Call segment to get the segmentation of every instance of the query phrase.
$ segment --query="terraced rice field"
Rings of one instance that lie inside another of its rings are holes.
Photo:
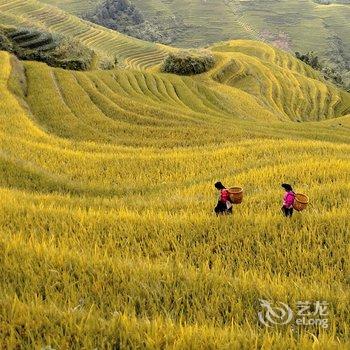
[[[66,11],[75,15],[83,15],[95,9],[98,4],[103,1],[99,0],[95,1],[91,0],[58,0],[45,0],[40,2],[44,3],[60,8],[65,11]]]
[[[292,56],[284,52],[275,50],[270,46],[257,42],[237,40],[227,44],[220,44],[212,48],[214,52],[221,52],[225,58],[221,61],[218,69],[214,70],[211,76],[217,81],[244,91],[263,101],[262,103],[274,113],[280,112],[281,118],[296,120],[320,120],[345,114],[349,111],[346,102],[345,106],[341,101],[348,101],[348,94],[337,89],[318,80],[321,76],[315,71],[311,70],[301,62],[292,58]]]
[[[108,56],[116,57],[120,63],[138,69],[151,67],[161,63],[171,48],[167,48],[157,44],[144,42],[140,40],[134,39],[113,31],[82,20],[55,7],[32,0],[27,1],[25,0],[14,1],[6,0],[0,0],[0,23],[7,25],[13,25],[25,27],[42,27],[54,33],[60,34],[80,40],[86,46]]]
[[[152,0],[148,1],[133,0],[133,3],[141,10],[145,18],[158,22],[164,21],[170,26],[175,21],[176,25],[184,29],[173,44],[182,47],[203,47],[222,40],[239,39],[261,40],[285,46],[287,50],[305,52],[313,50],[319,53],[321,57],[327,57],[336,60],[340,59],[344,63],[350,55],[350,28],[348,21],[350,14],[350,4],[319,5],[312,0],[294,1],[287,0],[279,1],[274,0],[259,2],[254,0],[244,1],[229,0],[231,1],[216,0],[212,1],[198,0],[187,2],[181,0],[171,1]],[[100,50],[103,54],[118,58],[120,62],[137,69],[149,68],[158,65],[172,48],[140,41],[82,20],[77,17],[93,10],[99,3],[88,0],[79,1],[73,0],[58,1],[54,0],[39,1],[35,0],[0,0],[0,23],[27,26],[41,26],[58,33],[78,38],[90,48]],[[287,40],[278,39],[280,34]]]
[[[38,49],[36,50],[46,51],[54,48],[55,44],[52,35],[38,31],[32,31],[25,29],[21,29],[19,30],[14,30],[10,33],[8,35],[19,47],[29,49]]]
[[[196,77],[182,77],[151,71],[128,69],[105,71],[77,72],[51,68],[41,63],[17,61],[5,52],[0,52],[0,231],[0,348],[109,349],[204,349],[332,349],[349,347],[348,271],[350,140],[350,96],[319,80],[316,73],[289,55],[257,42],[236,41],[213,46],[218,63],[212,71]],[[329,304],[329,327],[266,328],[258,322],[259,299],[281,301],[292,305],[299,300],[326,300]],[[235,207],[233,217],[216,218],[211,212],[217,200],[213,185],[216,180],[245,187],[244,204]],[[307,193],[312,201],[308,210],[287,221],[280,214],[282,192],[279,184],[285,181],[292,183],[298,191]],[[133,65],[142,65],[139,56],[124,52]],[[110,45],[91,36],[91,45]]]
[[[161,21],[175,17],[178,22],[186,24],[187,28],[177,38],[173,45],[184,47],[204,46],[223,40],[242,39],[256,40],[265,38],[270,41],[269,36],[277,36],[282,33],[286,34],[290,40],[288,44],[291,51],[300,51],[305,52],[313,50],[317,52],[322,56],[328,56],[333,49],[331,43],[335,35],[342,40],[342,49],[345,56],[350,57],[350,27],[349,23],[350,13],[350,3],[322,5],[313,0],[267,0],[263,1],[255,0],[195,0],[191,1],[177,0],[172,1],[156,0],[133,0],[132,2],[144,13],[145,17]]]

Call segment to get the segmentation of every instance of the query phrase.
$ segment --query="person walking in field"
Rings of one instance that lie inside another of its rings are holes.
[[[291,185],[283,183],[282,186],[285,190],[285,193],[283,198],[283,202],[282,211],[286,218],[287,217],[292,217],[293,213],[293,205],[295,198],[295,193]]]
[[[214,210],[217,215],[232,214],[233,208],[233,206],[230,200],[230,197],[229,192],[221,182],[216,182],[215,184],[215,188],[220,191],[219,199],[217,204]]]

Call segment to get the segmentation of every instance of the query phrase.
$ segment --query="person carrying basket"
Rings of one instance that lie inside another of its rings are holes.
[[[282,186],[285,190],[285,193],[283,197],[283,205],[281,209],[285,217],[292,217],[294,209],[293,210],[293,206],[295,198],[295,193],[291,185],[283,183]]]
[[[230,199],[230,194],[228,189],[220,182],[216,182],[214,186],[215,186],[216,189],[220,191],[219,199],[217,204],[214,210],[217,215],[232,214],[233,210],[233,205]]]

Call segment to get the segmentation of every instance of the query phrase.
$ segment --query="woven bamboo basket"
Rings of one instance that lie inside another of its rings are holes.
[[[230,199],[233,204],[238,204],[242,203],[244,194],[243,188],[239,187],[231,187],[233,188],[229,188],[229,193]]]
[[[305,210],[307,207],[309,202],[309,198],[307,195],[299,193],[298,192],[295,196],[295,201],[294,199],[293,207],[295,210],[300,212],[301,211]]]

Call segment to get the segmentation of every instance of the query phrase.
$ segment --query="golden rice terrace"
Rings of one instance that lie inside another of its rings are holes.
[[[0,349],[345,349],[349,347],[349,252],[350,94],[323,80],[319,74],[289,54],[255,41],[238,40],[213,45],[210,49],[216,60],[212,69],[195,77],[161,73],[160,64],[165,56],[176,49],[142,42],[91,24],[63,11],[37,1],[0,1],[0,19],[8,24],[39,24],[54,32],[69,33],[91,49],[118,56],[121,67],[107,71],[95,70],[81,72],[50,67],[43,63],[19,60],[2,50],[0,55]],[[259,321],[260,300],[280,301],[293,307],[300,301],[322,301],[328,304],[328,326],[290,326],[267,327]],[[217,196],[213,184],[219,180],[228,186],[242,186],[245,192],[243,203],[235,206],[233,216],[217,218],[212,212]],[[310,206],[287,221],[281,214],[281,182],[293,183],[296,190],[309,196]]]

